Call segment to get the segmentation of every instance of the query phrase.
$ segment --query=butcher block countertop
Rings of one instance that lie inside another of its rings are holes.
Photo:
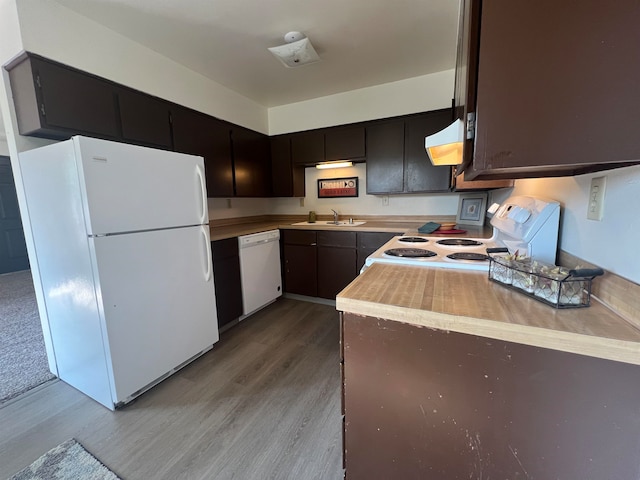
[[[486,272],[395,265],[375,263],[337,295],[336,308],[341,311],[381,318],[442,330],[462,333],[640,365],[640,331],[592,296],[590,307],[558,310],[489,280]]]

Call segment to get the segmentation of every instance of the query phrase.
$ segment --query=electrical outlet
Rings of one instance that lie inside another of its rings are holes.
[[[304,197],[300,197],[299,201],[299,205],[300,207],[304,207],[304,199],[305,201]]]
[[[592,178],[589,194],[588,205],[587,218],[592,220],[601,221],[603,217],[605,189],[606,185],[606,177],[600,177]]]
[[[389,204],[389,197],[388,195],[384,195],[383,197],[382,195],[382,205],[384,206],[388,206]]]
[[[227,207],[229,209],[233,208],[232,207],[231,199],[226,199]]]

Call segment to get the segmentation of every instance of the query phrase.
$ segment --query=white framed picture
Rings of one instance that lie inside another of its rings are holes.
[[[482,192],[474,193],[461,194],[459,198],[458,210],[456,220],[456,224],[463,225],[473,225],[480,226],[484,224],[486,214],[487,198],[487,194]]]

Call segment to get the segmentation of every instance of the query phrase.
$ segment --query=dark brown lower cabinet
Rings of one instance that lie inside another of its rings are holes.
[[[377,250],[388,241],[395,236],[402,235],[404,232],[357,232],[357,273],[361,270],[364,265],[366,258]]]
[[[438,330],[387,320],[344,313],[342,333],[344,444],[347,480],[380,478],[453,480],[458,479],[553,479],[574,480],[597,479],[637,480],[640,470],[640,366],[470,335]]]
[[[356,232],[317,231],[318,255],[318,297],[332,299],[357,276]]]
[[[284,285],[284,292],[308,296],[317,296],[317,273],[318,269],[317,260],[317,240],[315,231],[301,230],[282,230],[283,257]]]
[[[288,230],[282,231],[282,252],[285,287],[284,292],[330,299],[335,299],[336,295],[357,277],[367,257],[394,236],[403,234],[400,232],[376,232]]]
[[[211,242],[216,300],[216,304],[218,320],[218,327],[220,328],[241,316],[243,312],[241,279],[238,240],[235,236],[234,238],[225,239]]]

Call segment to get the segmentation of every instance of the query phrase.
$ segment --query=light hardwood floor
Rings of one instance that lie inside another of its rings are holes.
[[[0,409],[0,479],[10,476],[56,445],[72,437],[124,480],[145,479],[298,479],[337,479],[342,477],[341,453],[342,445],[340,408],[339,319],[334,307],[288,299],[281,299],[223,334],[214,349],[120,410],[112,412],[58,380]]]

